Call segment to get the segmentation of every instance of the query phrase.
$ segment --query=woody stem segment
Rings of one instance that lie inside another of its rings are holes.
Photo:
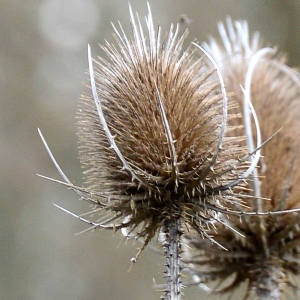
[[[180,257],[181,249],[181,242],[180,240],[182,232],[181,231],[181,217],[175,217],[168,220],[165,224],[165,242],[164,249],[165,247],[166,265],[167,291],[167,300],[181,300],[181,281],[180,277],[181,273],[181,261]]]

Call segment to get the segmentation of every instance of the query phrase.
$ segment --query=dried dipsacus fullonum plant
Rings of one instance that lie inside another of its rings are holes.
[[[141,248],[132,262],[136,261],[142,251],[154,237],[163,236],[163,244],[166,261],[166,288],[162,291],[168,299],[180,300],[182,284],[180,276],[182,271],[181,253],[182,234],[192,231],[209,242],[215,241],[217,249],[222,248],[223,239],[213,239],[210,234],[210,230],[220,227],[233,236],[222,213],[228,213],[231,208],[242,207],[257,196],[251,196],[245,181],[255,168],[259,160],[261,144],[260,140],[249,152],[244,142],[245,135],[238,107],[239,103],[228,97],[221,72],[214,58],[198,45],[192,43],[186,50],[182,50],[186,32],[180,35],[178,27],[171,27],[163,39],[160,26],[154,28],[150,8],[146,21],[146,31],[142,27],[139,18],[130,11],[132,31],[132,36],[127,36],[120,25],[120,29],[114,28],[115,45],[107,42],[102,48],[108,57],[92,60],[89,48],[88,53],[91,94],[82,96],[78,114],[79,120],[80,158],[85,171],[86,187],[74,186],[56,162],[42,134],[42,139],[53,162],[64,180],[63,184],[76,192],[80,197],[92,205],[92,209],[83,217],[64,210],[89,224],[91,229],[99,228],[121,230],[127,237],[142,240]],[[248,117],[255,114],[253,109],[247,111]]]
[[[261,299],[275,300],[282,299],[284,293],[290,291],[299,292],[300,258],[300,215],[296,212],[300,205],[300,190],[298,186],[300,179],[299,159],[300,115],[300,81],[299,74],[285,65],[284,59],[272,48],[265,48],[257,32],[250,37],[246,21],[232,23],[231,19],[227,19],[227,27],[220,23],[219,28],[223,44],[211,38],[210,43],[202,45],[213,58],[219,67],[227,89],[234,92],[234,98],[239,105],[239,111],[243,112],[243,120],[245,125],[247,146],[250,152],[257,137],[252,131],[251,122],[248,118],[249,114],[245,113],[245,99],[251,100],[258,117],[262,139],[266,139],[277,132],[273,139],[262,148],[260,162],[253,172],[249,192],[256,199],[241,198],[249,208],[241,207],[239,203],[231,203],[231,210],[247,212],[260,212],[261,216],[244,215],[240,217],[235,215],[219,216],[223,223],[216,222],[215,226],[217,234],[206,232],[214,235],[216,242],[224,246],[227,251],[202,239],[197,233],[185,236],[190,248],[186,255],[190,273],[193,277],[193,282],[214,293],[234,293],[243,282],[246,287],[244,300],[252,296]],[[243,128],[232,131],[236,135]],[[228,122],[233,125],[236,120]],[[243,299],[240,294],[237,299]],[[286,214],[281,213],[282,209]]]

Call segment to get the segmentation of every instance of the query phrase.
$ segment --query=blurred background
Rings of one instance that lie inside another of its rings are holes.
[[[145,251],[138,262],[128,274],[130,258],[136,255],[138,244],[124,243],[119,233],[97,231],[76,235],[88,226],[56,208],[53,203],[60,205],[76,213],[81,213],[88,210],[88,205],[77,200],[77,195],[62,186],[37,177],[36,173],[60,179],[38,136],[37,127],[41,129],[54,155],[69,178],[77,185],[81,185],[81,169],[77,158],[76,113],[79,95],[87,90],[83,85],[87,78],[87,43],[91,44],[93,55],[101,54],[98,43],[104,43],[105,38],[112,42],[112,23],[121,22],[126,32],[130,33],[128,1],[116,0],[0,0],[0,141],[0,186],[1,190],[0,217],[0,299],[58,299],[145,300],[159,299],[160,295],[152,288],[153,280],[161,283],[164,260],[150,250]],[[218,0],[150,0],[154,20],[162,25],[164,32],[185,13],[188,21],[180,26],[189,29],[188,41],[206,41],[208,34],[217,35],[217,22],[225,20],[228,15],[235,19],[248,19],[251,31],[259,31],[269,45],[275,45],[288,54],[290,66],[300,66],[300,0],[293,0]],[[146,0],[130,0],[133,10],[138,12],[142,22],[147,12]],[[202,297],[198,288],[185,289],[185,299],[198,299]],[[234,295],[234,299],[240,299],[239,295]]]

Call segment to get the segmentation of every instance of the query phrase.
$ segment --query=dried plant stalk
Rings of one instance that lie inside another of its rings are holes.
[[[165,235],[165,240],[164,244],[166,260],[166,265],[167,291],[170,299],[178,300],[181,299],[181,281],[180,277],[181,273],[181,261],[180,257],[181,253],[181,218],[173,218],[166,222],[164,231]]]

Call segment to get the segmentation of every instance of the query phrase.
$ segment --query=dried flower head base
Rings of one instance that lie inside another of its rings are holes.
[[[299,161],[300,111],[300,81],[299,74],[285,65],[283,59],[275,56],[276,50],[269,48],[263,48],[257,33],[250,39],[246,22],[233,22],[227,19],[227,30],[222,23],[219,27],[224,45],[220,45],[213,39],[204,47],[218,63],[227,88],[234,91],[236,100],[240,106],[239,111],[245,111],[243,105],[245,97],[250,99],[255,109],[260,125],[262,139],[265,139],[278,130],[280,130],[274,137],[261,151],[262,157],[258,166],[253,173],[252,190],[251,195],[258,199],[254,201],[244,198],[250,209],[245,209],[235,205],[230,209],[251,212],[261,212],[261,217],[253,217],[246,215],[239,217],[232,215],[223,218],[228,227],[217,222],[216,227],[218,233],[215,237],[216,241],[229,250],[225,252],[220,248],[206,242],[198,236],[193,234],[186,237],[189,245],[193,248],[187,260],[190,264],[190,271],[195,281],[201,284],[214,282],[219,284],[210,291],[221,293],[234,292],[242,283],[246,283],[247,288],[245,299],[249,297],[252,291],[260,299],[270,299],[277,300],[282,298],[282,294],[288,287],[299,293],[300,259],[300,214],[292,211],[300,207],[300,190],[298,186],[300,179]],[[252,131],[251,124],[244,113],[244,122],[246,130],[247,142],[250,151],[256,136]],[[236,231],[241,233],[245,238],[241,238]],[[290,213],[285,214],[279,213],[283,210]],[[244,92],[239,86],[244,85]],[[237,231],[229,230],[230,226]],[[269,199],[264,201],[259,198]]]
[[[244,144],[244,132],[240,114],[233,99],[228,100],[221,72],[213,58],[204,49],[194,44],[182,51],[186,33],[179,35],[179,28],[171,28],[163,40],[161,38],[161,28],[154,29],[150,8],[146,19],[147,31],[144,32],[138,17],[134,17],[130,8],[132,31],[133,37],[128,37],[123,30],[114,28],[116,45],[107,43],[102,48],[109,59],[99,58],[93,62],[88,49],[89,70],[92,96],[86,95],[82,97],[78,114],[79,136],[81,142],[80,155],[81,163],[85,169],[86,189],[74,186],[61,169],[55,160],[42,136],[43,141],[52,160],[68,187],[93,206],[89,214],[98,216],[97,220],[67,212],[96,228],[121,230],[129,237],[142,238],[144,242],[138,254],[132,261],[136,260],[144,248],[155,235],[163,232],[166,261],[167,295],[169,299],[180,299],[181,289],[180,273],[181,235],[189,230],[193,230],[203,237],[213,240],[207,231],[215,228],[218,223],[228,226],[220,215],[238,207],[243,207],[252,196],[245,186],[245,180],[255,168],[260,155],[261,139],[257,138],[257,145],[248,153]],[[260,136],[258,126],[256,136]],[[246,113],[251,114],[251,109]],[[249,157],[253,158],[249,163]]]

